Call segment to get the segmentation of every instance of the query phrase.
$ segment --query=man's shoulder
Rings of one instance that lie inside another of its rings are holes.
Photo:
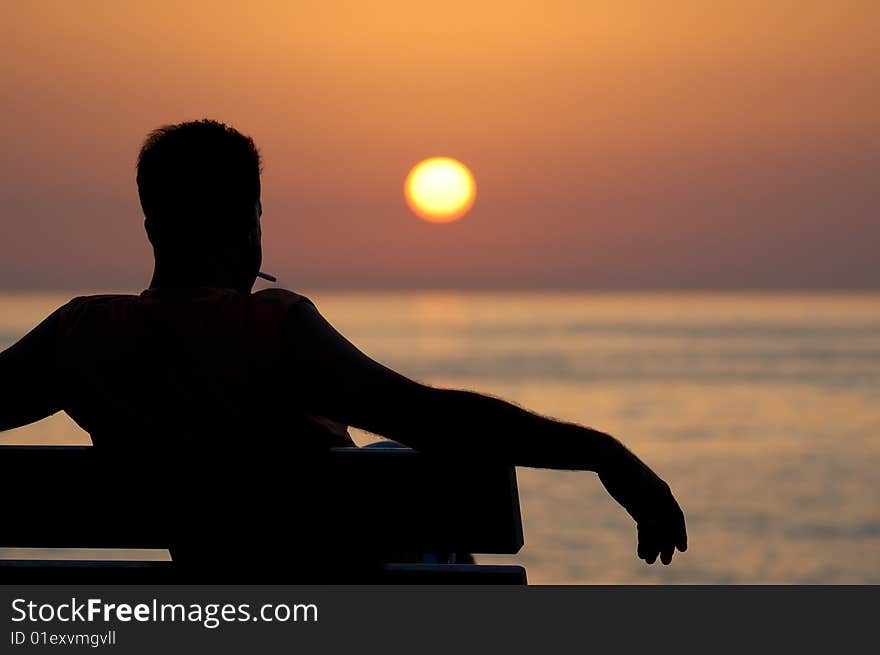
[[[263,303],[286,306],[291,306],[303,304],[308,305],[312,303],[306,296],[286,289],[276,288],[271,288],[254,293],[250,296],[258,303]]]
[[[314,306],[311,300],[303,295],[286,289],[274,288],[260,291],[251,295],[253,309],[256,315],[279,320],[289,327],[292,325],[301,323],[304,318],[315,312]]]
[[[71,299],[66,306],[74,306],[98,304],[103,304],[121,301],[130,301],[138,299],[139,296],[131,294],[95,294],[89,295],[77,296]]]
[[[104,317],[108,311],[115,315],[119,312],[118,303],[129,303],[136,300],[138,296],[123,294],[94,294],[77,296],[60,306],[45,319],[44,324],[51,327],[53,336],[62,336],[69,337],[83,326],[92,326],[95,322],[95,317]]]
[[[101,307],[113,304],[122,303],[129,303],[137,300],[139,296],[128,294],[94,294],[90,295],[76,296],[59,308],[58,312],[67,314],[91,308]]]

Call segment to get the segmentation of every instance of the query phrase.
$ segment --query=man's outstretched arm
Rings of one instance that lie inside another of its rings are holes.
[[[295,379],[294,388],[304,410],[394,439],[418,450],[460,456],[462,443],[467,444],[468,455],[489,461],[531,467],[596,471],[608,491],[637,521],[639,532],[638,556],[652,564],[659,555],[664,563],[670,563],[674,549],[685,550],[687,546],[684,517],[668,486],[652,470],[614,438],[599,431],[539,416],[505,401],[472,392],[434,388],[414,382],[367,357],[340,334],[307,302],[292,307],[287,333],[287,352]]]
[[[55,333],[58,315],[62,308],[52,314],[13,345],[0,353],[0,431],[16,428],[44,418],[60,410],[60,403],[56,389],[55,358]]]

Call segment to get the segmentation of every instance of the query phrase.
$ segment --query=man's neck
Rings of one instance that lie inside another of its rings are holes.
[[[233,279],[227,275],[218,275],[211,271],[191,269],[187,270],[176,269],[172,270],[156,265],[149,287],[151,289],[174,289],[203,287],[214,288],[229,288],[245,294],[250,294],[253,281],[249,286],[241,282],[241,278]]]

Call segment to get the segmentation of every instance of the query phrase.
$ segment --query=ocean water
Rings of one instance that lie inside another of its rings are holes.
[[[670,483],[686,514],[691,548],[668,566],[647,566],[636,558],[634,523],[608,496],[593,473],[518,470],[527,545],[517,557],[479,557],[479,561],[512,561],[526,565],[532,583],[880,583],[880,294],[513,293],[417,292],[409,293],[311,293],[323,314],[367,354],[407,375],[430,384],[476,390],[503,397],[542,414],[597,427],[622,439]],[[70,296],[55,294],[0,294],[0,347],[5,347]],[[0,443],[84,443],[89,438],[61,413],[32,426],[0,434]],[[359,432],[361,444],[374,438]]]

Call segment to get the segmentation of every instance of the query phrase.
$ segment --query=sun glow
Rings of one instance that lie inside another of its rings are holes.
[[[473,175],[467,167],[457,160],[446,157],[433,157],[418,163],[407,176],[404,187],[405,198],[409,206],[416,215],[429,222],[442,223],[452,222],[461,218],[471,209],[476,196],[476,187]]]

